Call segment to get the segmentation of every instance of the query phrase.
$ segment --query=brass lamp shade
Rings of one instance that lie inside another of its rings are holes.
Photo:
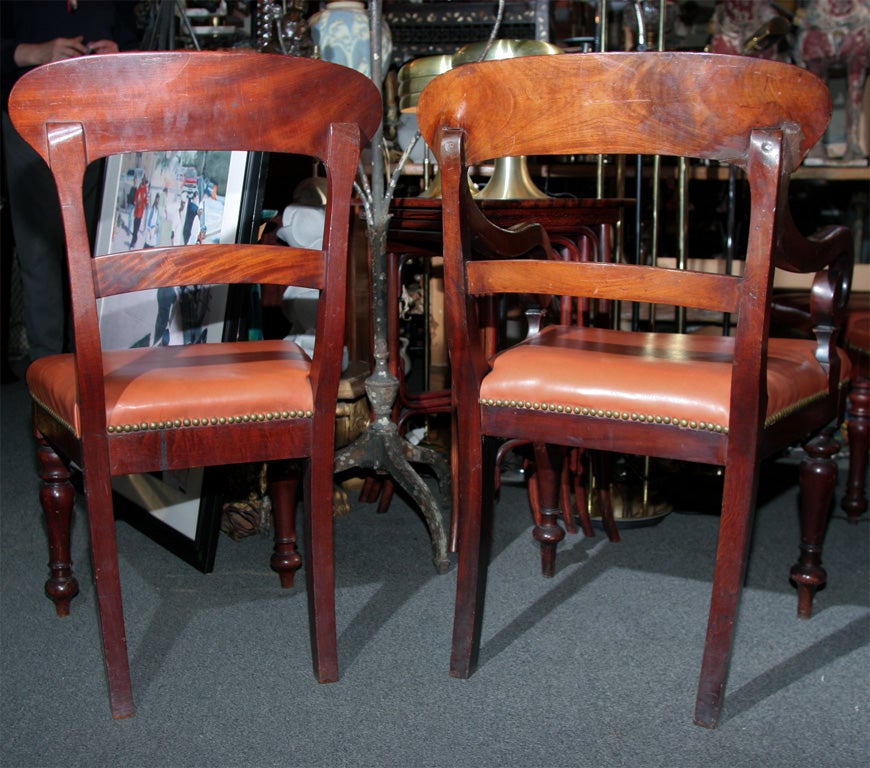
[[[403,79],[411,79],[423,77],[427,77],[431,78],[449,70],[453,65],[453,55],[446,54],[418,58],[402,66],[398,74],[400,83]]]
[[[399,107],[401,112],[415,112],[420,93],[430,81],[439,75],[451,69],[453,65],[451,55],[437,55],[417,59],[410,62],[401,67],[398,73],[398,85]]]
[[[496,60],[517,58],[526,56],[559,54],[563,51],[558,47],[545,41],[533,40],[502,39],[494,41],[483,60]],[[486,47],[486,42],[469,43],[452,56],[453,67],[480,61]]]

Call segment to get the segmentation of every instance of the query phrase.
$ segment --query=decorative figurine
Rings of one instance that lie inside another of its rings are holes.
[[[789,22],[772,3],[755,0],[728,0],[716,4],[712,20],[712,37],[709,49],[715,53],[743,55],[751,55],[761,58],[785,61],[789,61],[789,54],[781,49],[779,43],[792,27]]]
[[[293,0],[289,4],[285,3],[264,1],[258,10],[257,27],[257,42],[258,50],[265,52],[279,53],[296,56],[310,57],[315,53],[308,23],[304,17],[305,0]]]
[[[827,81],[833,68],[839,66],[845,68],[847,87],[845,116],[846,124],[846,148],[841,160],[848,161],[858,160],[866,156],[867,150],[860,145],[860,121],[864,89],[870,63],[870,0],[810,0],[802,17],[798,23],[798,33],[795,57],[798,62]]]

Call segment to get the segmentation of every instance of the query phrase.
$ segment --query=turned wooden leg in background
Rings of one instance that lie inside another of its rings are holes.
[[[541,544],[541,559],[542,575],[547,578],[554,577],[557,544],[565,537],[565,530],[557,523],[562,516],[562,512],[559,506],[561,493],[562,464],[564,460],[565,449],[560,446],[536,443],[534,447],[537,467],[536,472],[540,505],[540,523],[535,525],[532,536]]]
[[[295,518],[297,495],[301,474],[299,464],[287,462],[276,462],[269,465],[268,474],[269,493],[271,497],[274,520],[274,550],[270,560],[270,565],[279,575],[282,588],[293,588],[295,574],[302,564],[302,558],[298,552],[297,543]]]
[[[53,449],[41,436],[37,434],[38,444],[39,475],[41,479],[40,499],[45,517],[49,542],[51,576],[45,583],[45,593],[54,603],[58,616],[68,616],[70,611],[70,601],[79,591],[78,581],[72,573],[71,549],[70,544],[71,521],[75,492],[70,480],[70,470]]]
[[[608,452],[594,451],[590,457],[590,465],[596,484],[596,490],[599,512],[605,532],[611,542],[617,543],[622,540],[614,517],[611,489],[613,481],[613,473],[615,461],[615,455]]]
[[[574,500],[577,519],[579,520],[582,532],[588,538],[594,537],[595,533],[592,524],[589,508],[589,498],[587,490],[587,480],[589,476],[586,470],[585,461],[587,457],[586,452],[579,448],[572,448],[569,453],[570,472],[573,485]]]
[[[870,378],[860,377],[854,380],[848,396],[848,415],[849,471],[846,492],[841,502],[841,507],[846,512],[850,523],[857,524],[859,516],[868,510],[867,488],[868,451],[870,447]]]
[[[800,467],[800,512],[801,534],[799,561],[792,567],[790,575],[798,590],[798,617],[809,618],[812,611],[812,603],[815,592],[826,583],[826,572],[821,563],[821,553],[837,477],[837,467],[833,458],[839,448],[828,434],[824,434],[805,444],[806,457]]]

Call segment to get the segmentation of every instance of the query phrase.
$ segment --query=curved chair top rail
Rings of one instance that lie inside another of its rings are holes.
[[[180,51],[97,55],[61,61],[36,68],[20,79],[10,97],[10,108],[17,130],[48,159],[45,122],[80,122],[88,138],[87,161],[131,151],[192,150],[237,150],[292,153],[326,158],[329,127],[333,122],[355,122],[360,126],[362,146],[370,141],[381,119],[380,94],[370,79],[351,69],[323,61],[247,51],[222,52]],[[298,126],[300,121],[319,127],[317,131],[288,129],[289,125]],[[127,95],[122,106],[115,96],[120,83]],[[75,104],[65,97],[72,90],[81,95]],[[208,131],[190,129],[195,125],[208,127]],[[171,109],[174,100],[183,108]]]
[[[831,95],[822,80],[800,67],[783,63],[718,54],[679,52],[620,53],[616,52],[536,56],[463,65],[436,77],[419,96],[418,117],[421,134],[437,154],[440,150],[436,132],[440,128],[463,128],[467,135],[467,161],[471,165],[499,157],[552,154],[653,154],[714,159],[740,165],[747,156],[750,132],[760,127],[799,131],[799,156],[786,159],[787,166],[794,169],[823,134],[832,110]],[[515,93],[534,94],[535,98],[519,103]]]

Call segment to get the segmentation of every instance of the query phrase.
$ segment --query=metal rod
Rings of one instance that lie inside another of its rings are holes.
[[[655,155],[652,162],[651,226],[650,262],[652,266],[656,266],[658,262],[660,226],[660,190],[661,168],[661,156]],[[659,20],[657,38],[657,49],[662,52],[665,48],[666,0],[660,0],[659,9]],[[657,305],[649,304],[649,312],[650,330],[655,330]]]
[[[678,269],[687,269],[688,259],[688,162],[686,158],[680,157],[678,163]],[[677,332],[684,333],[686,329],[686,308],[681,306],[676,308],[676,318]]]
[[[734,257],[736,248],[735,239],[736,215],[737,173],[737,167],[732,165],[729,170],[727,193],[727,209],[725,249],[726,265],[726,274],[732,274]],[[731,313],[723,313],[723,326],[722,331],[724,336],[730,336]]]
[[[641,265],[643,260],[642,251],[642,212],[643,190],[643,156],[638,154],[636,158],[635,203],[635,263]],[[640,303],[635,301],[632,305],[631,330],[636,332],[639,328],[640,312]]]
[[[598,16],[596,26],[596,48],[601,52],[607,51],[607,0],[600,0],[598,7]],[[599,199],[604,197],[604,155],[598,155],[597,159],[596,182],[596,195]]]

